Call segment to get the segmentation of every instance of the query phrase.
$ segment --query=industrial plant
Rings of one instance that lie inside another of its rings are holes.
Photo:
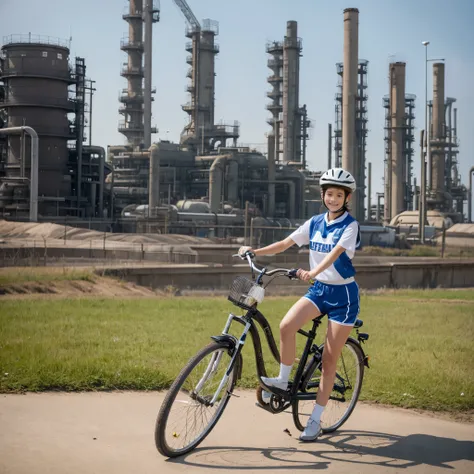
[[[0,219],[63,223],[66,218],[71,225],[125,232],[185,233],[208,237],[241,237],[249,222],[266,230],[295,227],[322,210],[319,178],[326,169],[312,170],[308,168],[307,145],[314,124],[300,91],[300,64],[303,48],[296,20],[282,26],[282,37],[261,45],[267,52],[269,75],[260,79],[268,84],[266,152],[240,145],[240,124],[237,118],[215,122],[215,85],[219,78],[215,57],[232,53],[219,50],[219,22],[208,19],[199,21],[185,0],[173,0],[184,19],[183,47],[189,54],[186,59],[189,68],[183,80],[183,95],[189,95],[181,109],[188,119],[177,141],[153,140],[157,130],[153,123],[152,105],[156,91],[152,87],[153,35],[159,35],[160,6],[157,0],[129,0],[121,18],[129,33],[117,41],[124,59],[120,72],[124,86],[118,93],[118,120],[118,130],[124,137],[124,143],[108,145],[107,150],[92,143],[93,96],[101,90],[87,74],[87,58],[70,56],[70,43],[49,37],[19,34],[3,37],[0,58]],[[328,124],[328,166],[343,167],[353,174],[359,186],[352,199],[352,212],[367,233],[378,234],[398,228],[444,227],[467,221],[463,210],[470,196],[459,175],[456,99],[446,96],[444,63],[433,63],[433,95],[429,105],[429,126],[423,144],[415,136],[415,110],[424,110],[423,103],[404,88],[409,65],[399,61],[389,65],[387,95],[381,98],[385,113],[385,167],[383,192],[378,193],[376,203],[372,203],[371,163],[367,160],[369,105],[368,83],[369,61],[358,58],[359,10],[350,7],[344,11],[344,46],[342,62],[336,62],[334,123]],[[413,165],[421,153],[426,164],[426,178],[414,176]]]

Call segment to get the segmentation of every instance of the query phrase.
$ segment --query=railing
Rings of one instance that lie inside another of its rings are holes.
[[[206,19],[202,21],[202,26],[201,31],[206,32],[211,32],[218,36],[219,32],[219,25],[217,21],[208,19]]]
[[[211,43],[201,42],[200,45],[200,50],[203,51],[210,51],[214,53],[215,54],[219,53],[220,49],[218,44],[214,43],[213,44]]]
[[[271,83],[272,82],[281,82],[283,81],[283,77],[280,75],[272,75],[267,78],[267,82]]]
[[[274,104],[267,104],[266,109],[270,111],[281,111],[282,109],[282,105]]]
[[[127,65],[125,66],[123,66],[121,70],[121,75],[125,76],[128,75],[135,75],[142,76],[144,73],[144,71],[142,67],[134,67]]]
[[[270,58],[267,63],[268,67],[281,67],[283,64],[283,58]]]
[[[70,40],[65,40],[55,37],[48,36],[42,35],[33,35],[30,33],[28,34],[14,34],[6,36],[3,36],[3,45],[20,43],[42,44],[47,45],[58,46],[66,48],[70,48]]]
[[[266,52],[269,53],[280,51],[284,50],[283,49],[283,45],[282,42],[276,41],[271,41],[266,43]]]
[[[134,132],[143,131],[144,128],[143,125],[138,124],[134,124],[123,121],[119,121],[118,128],[119,130],[130,131]]]
[[[121,39],[120,44],[121,49],[143,49],[144,45],[143,41],[132,41],[127,37]]]
[[[145,99],[144,98],[143,94],[138,94],[132,95],[131,96],[127,89],[123,90],[125,91],[119,92],[118,98],[119,96],[119,101],[124,102],[141,102]]]

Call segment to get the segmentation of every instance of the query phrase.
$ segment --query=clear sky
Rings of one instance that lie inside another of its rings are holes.
[[[394,60],[407,62],[406,91],[417,95],[415,174],[419,174],[418,128],[425,128],[423,114],[425,53],[421,41],[430,40],[429,58],[446,58],[446,95],[457,98],[460,172],[464,183],[468,184],[468,170],[474,163],[474,0],[237,0],[187,0],[199,20],[210,18],[219,22],[220,33],[217,39],[221,51],[216,60],[216,120],[239,121],[241,125],[241,143],[262,144],[269,129],[266,92],[271,90],[265,79],[271,71],[266,67],[265,41],[284,39],[287,20],[297,20],[298,34],[303,40],[303,54],[300,67],[300,102],[307,104],[309,117],[315,122],[312,139],[308,144],[308,163],[311,170],[323,170],[327,162],[327,124],[334,121],[334,97],[337,85],[336,62],[342,61],[343,41],[343,8],[354,7],[359,8],[359,57],[369,60],[368,89],[369,99],[368,106],[369,128],[367,156],[373,167],[373,192],[382,191],[384,148],[384,111],[381,98],[388,93],[388,63]],[[48,35],[66,39],[72,36],[71,55],[85,57],[88,77],[96,81],[97,92],[94,99],[93,142],[97,145],[122,144],[125,138],[116,131],[119,117],[118,91],[126,86],[126,80],[119,75],[120,66],[127,58],[119,47],[121,37],[127,36],[128,24],[121,18],[127,0],[0,0],[0,36],[21,33]],[[188,100],[185,92],[186,78],[185,20],[172,0],[161,0],[161,21],[154,26],[153,84],[157,90],[153,107],[153,123],[160,129],[157,138],[177,141],[188,116],[179,107]],[[430,65],[428,100],[431,96],[432,85]]]

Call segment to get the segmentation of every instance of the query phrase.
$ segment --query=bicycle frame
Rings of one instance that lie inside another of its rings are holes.
[[[261,382],[261,377],[266,377],[267,374],[262,352],[262,346],[260,336],[254,320],[258,322],[265,334],[267,343],[276,362],[280,364],[280,355],[273,336],[270,325],[264,315],[254,307],[242,317],[237,316],[232,313],[230,314],[222,334],[227,336],[231,325],[232,321],[236,321],[245,326],[245,327],[239,339],[234,355],[241,352],[245,343],[248,331],[251,335],[254,349],[257,370],[257,374],[260,384],[266,391],[282,397],[285,401],[293,401],[294,399],[315,400],[317,394],[309,393],[299,392],[299,388],[304,376],[304,370],[310,354],[313,353],[316,360],[321,361],[321,354],[318,347],[313,345],[317,329],[321,323],[321,318],[316,318],[313,322],[312,328],[307,332],[301,329],[297,333],[304,335],[307,339],[302,356],[299,362],[295,377],[289,391],[283,391],[273,387],[268,387]],[[231,361],[228,372],[232,370]]]
[[[287,392],[273,387],[268,387],[262,382],[261,377],[267,377],[267,374],[263,357],[261,340],[255,321],[260,325],[266,337],[266,341],[275,360],[280,365],[280,355],[269,322],[261,312],[254,306],[246,312],[245,316],[240,316],[230,313],[221,335],[212,337],[213,340],[226,342],[232,351],[232,357],[225,374],[209,403],[214,404],[225,385],[238,359],[239,359],[249,331],[251,335],[254,349],[258,377],[261,387],[266,391],[278,396],[289,405],[295,400],[316,400],[316,392],[300,392],[301,381],[306,386],[312,374],[322,360],[322,351],[317,345],[313,345],[316,335],[316,331],[321,323],[322,315],[314,319],[312,328],[308,331],[301,329],[296,331],[307,338],[303,353],[299,362],[295,377]],[[203,376],[197,385],[195,390],[199,391],[207,379],[216,369],[222,356],[214,354]],[[239,340],[229,333],[233,320],[245,326]],[[249,257],[247,257],[250,267],[260,272],[256,282],[260,283],[266,269],[260,270],[255,266]],[[313,354],[312,362],[307,366],[308,357]],[[364,358],[364,363],[368,367],[367,359],[361,347]],[[277,269],[272,272],[280,271],[285,269]],[[306,365],[307,369],[305,374]]]

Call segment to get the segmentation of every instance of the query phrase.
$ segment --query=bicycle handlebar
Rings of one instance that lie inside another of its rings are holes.
[[[296,273],[298,269],[294,269],[278,268],[272,270],[268,270],[265,268],[258,268],[253,261],[255,254],[252,252],[248,251],[243,255],[237,254],[231,255],[234,257],[238,257],[242,259],[242,260],[247,259],[250,268],[254,270],[261,275],[274,276],[280,274],[283,276],[286,276],[291,279],[298,279]]]

